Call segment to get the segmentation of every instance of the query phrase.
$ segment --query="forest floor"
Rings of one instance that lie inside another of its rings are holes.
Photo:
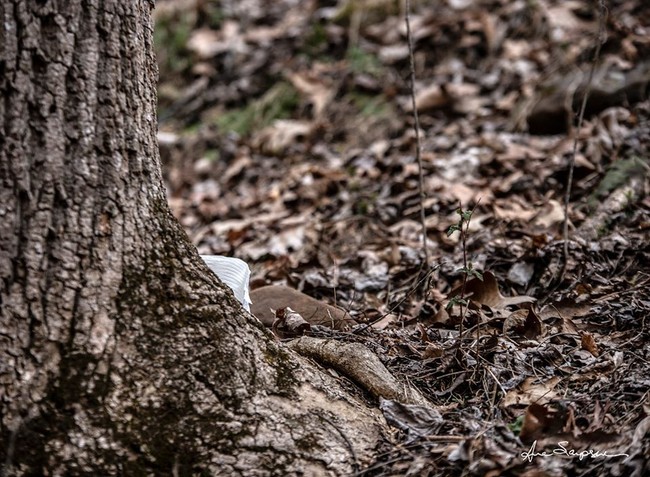
[[[416,96],[412,103],[409,45],[402,1],[234,0],[160,0],[156,8],[156,44],[160,67],[160,144],[171,207],[201,253],[237,256],[252,268],[251,287],[281,283],[348,310],[358,322],[374,326],[336,335],[337,339],[360,341],[375,351],[387,368],[419,389],[437,410],[382,404],[382,411],[396,434],[379,448],[376,461],[359,468],[358,475],[650,475],[650,422],[650,4],[642,0],[605,1],[604,18],[595,2],[583,0],[482,0],[412,1],[410,21]],[[575,162],[569,205],[566,251],[563,230],[570,162]],[[586,94],[585,118],[579,129],[577,119]],[[420,128],[415,134],[414,103]]]

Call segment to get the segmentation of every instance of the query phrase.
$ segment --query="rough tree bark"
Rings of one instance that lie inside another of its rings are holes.
[[[271,339],[265,329],[241,308],[231,294],[205,266],[169,211],[162,182],[156,139],[155,64],[152,45],[151,3],[145,0],[16,0],[0,3],[1,32],[0,85],[0,461],[4,475],[296,475],[347,474],[369,457],[382,431],[382,420],[375,412],[344,393],[331,377]]]

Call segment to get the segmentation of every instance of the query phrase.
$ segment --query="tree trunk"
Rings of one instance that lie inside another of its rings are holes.
[[[66,2],[15,0],[1,3],[0,114],[0,461],[4,475],[243,475],[346,474],[368,459],[382,431],[381,417],[343,392],[333,379],[275,341],[205,266],[168,209],[156,141],[156,70],[152,44],[151,3],[144,0],[87,0]]]

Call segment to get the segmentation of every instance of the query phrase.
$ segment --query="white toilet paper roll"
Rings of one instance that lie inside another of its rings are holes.
[[[212,271],[227,285],[233,290],[235,296],[242,304],[247,311],[250,311],[250,306],[251,302],[249,294],[249,288],[250,270],[246,262],[237,258],[214,255],[201,255],[201,257]]]

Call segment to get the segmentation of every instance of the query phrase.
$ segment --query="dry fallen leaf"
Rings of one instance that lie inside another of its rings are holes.
[[[205,28],[196,30],[193,32],[187,43],[187,48],[196,54],[200,59],[207,59],[224,52],[237,52],[242,54],[247,52],[249,48],[246,44],[243,37],[240,32],[240,26],[238,22],[232,21],[225,21],[221,29],[217,31]]]
[[[312,104],[315,118],[320,118],[328,104],[333,98],[336,91],[332,86],[327,84],[317,76],[306,73],[293,73],[286,76],[299,93],[307,97]]]
[[[276,335],[283,338],[299,336],[311,330],[311,325],[298,313],[289,307],[277,309],[274,313],[276,317],[272,324],[272,329]]]
[[[488,306],[496,310],[501,310],[509,306],[525,303],[531,303],[536,301],[535,298],[525,295],[509,297],[503,296],[499,291],[496,278],[492,272],[486,271],[483,275],[483,280],[476,278],[470,280],[466,283],[465,292],[465,298],[475,303]],[[459,286],[449,293],[448,298],[451,298],[460,294],[463,288]]]
[[[434,109],[447,107],[451,102],[451,98],[447,92],[437,84],[434,84],[417,93],[415,100],[416,108],[418,111],[422,111],[430,109]],[[404,108],[409,112],[412,108],[409,102]]]
[[[520,309],[512,313],[505,318],[503,325],[503,331],[504,335],[516,334],[531,339],[538,339],[545,334],[545,325],[532,309]]]
[[[268,154],[277,155],[283,152],[293,144],[310,136],[316,124],[310,121],[286,120],[276,120],[269,126],[256,133],[251,141],[254,147]]]
[[[533,218],[536,214],[535,210],[526,208],[518,203],[511,201],[498,201],[494,206],[494,214],[496,218],[508,221],[516,221],[527,222]]]
[[[581,337],[581,345],[582,349],[586,350],[594,356],[598,356],[600,353],[599,348],[592,334],[584,332]]]
[[[526,410],[521,431],[519,436],[523,442],[528,443],[546,436],[551,436],[558,433],[565,427],[567,420],[567,412],[562,409],[554,409],[548,406],[535,403],[531,403]]]
[[[444,350],[444,349],[438,346],[431,343],[429,343],[422,354],[422,359],[429,359],[438,358],[442,357]]]
[[[557,397],[557,393],[554,389],[561,380],[561,377],[554,377],[542,382],[537,382],[539,378],[533,377],[528,377],[517,387],[508,391],[502,402],[502,407],[507,408],[513,406],[527,405],[532,403],[543,404],[549,402]]]
[[[564,219],[564,208],[557,200],[550,200],[533,220],[534,227],[535,226],[545,230],[555,224],[561,223]]]

